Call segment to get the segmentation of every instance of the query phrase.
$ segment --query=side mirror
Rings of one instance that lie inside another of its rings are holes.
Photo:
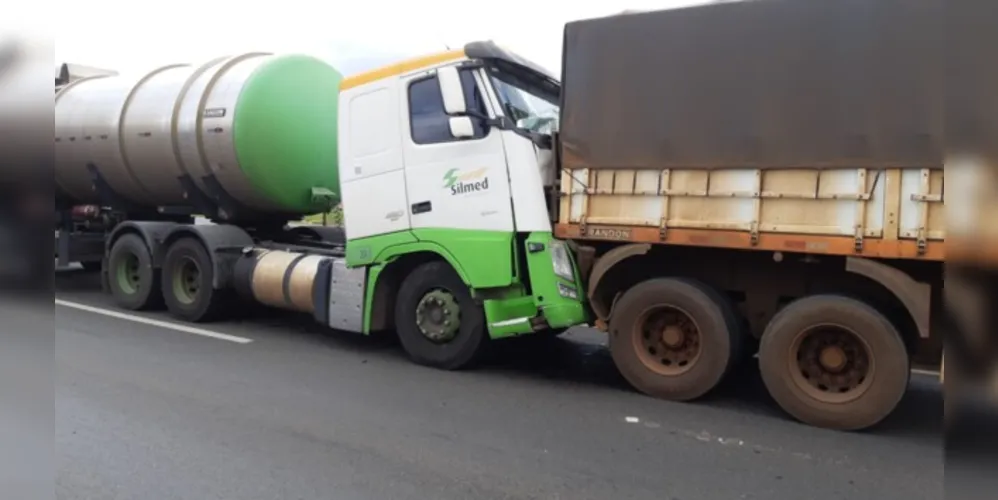
[[[472,119],[466,116],[460,117],[450,117],[448,123],[451,136],[460,139],[474,137],[474,129]]]
[[[463,88],[459,73],[457,68],[453,66],[438,68],[437,75],[445,111],[449,115],[462,115],[467,113],[467,104],[465,100]]]

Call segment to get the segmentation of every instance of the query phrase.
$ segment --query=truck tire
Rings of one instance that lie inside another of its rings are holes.
[[[858,430],[868,428],[880,422],[894,410],[906,391],[910,377],[910,361],[906,347],[896,327],[881,313],[866,303],[847,297],[831,295],[817,295],[797,300],[776,314],[767,327],[761,339],[759,355],[760,371],[767,390],[781,408],[799,421],[818,427],[840,430]]]
[[[717,386],[735,363],[741,343],[736,311],[729,300],[705,284],[691,280],[664,278],[645,281],[629,289],[614,307],[609,326],[611,355],[619,371],[634,388],[647,395],[672,401],[689,401],[701,397]]]
[[[472,365],[486,349],[489,339],[483,308],[474,302],[466,285],[450,265],[444,262],[435,261],[420,265],[405,278],[398,292],[395,310],[396,329],[402,346],[410,358],[418,364],[454,371]]]
[[[112,247],[108,257],[107,282],[113,298],[120,307],[130,310],[144,310],[158,307],[162,305],[162,298],[159,285],[159,276],[152,266],[152,259],[149,250],[142,239],[136,234],[125,234],[116,240]]]
[[[182,238],[171,244],[165,255],[162,272],[162,293],[168,310],[173,316],[191,322],[206,322],[218,319],[231,303],[231,293],[213,288],[213,264],[209,254],[200,241],[193,238]]]

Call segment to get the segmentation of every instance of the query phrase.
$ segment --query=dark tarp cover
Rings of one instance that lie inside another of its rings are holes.
[[[757,0],[615,16],[567,24],[564,39],[561,138],[563,165],[568,168],[632,168],[941,167],[945,147],[943,79],[944,0]]]

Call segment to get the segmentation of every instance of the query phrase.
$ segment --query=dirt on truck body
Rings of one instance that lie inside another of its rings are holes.
[[[588,275],[588,293],[599,324],[608,329],[614,361],[631,384],[644,393],[671,400],[693,400],[715,388],[736,363],[758,351],[761,374],[770,394],[789,414],[811,425],[856,430],[881,422],[901,401],[914,365],[938,366],[941,356],[940,318],[945,251],[942,2],[933,0],[836,1],[760,0],[609,17],[572,23],[565,30],[562,107],[558,143],[562,174],[556,232],[595,258]]]

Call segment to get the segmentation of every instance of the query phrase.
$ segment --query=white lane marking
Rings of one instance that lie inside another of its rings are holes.
[[[60,299],[55,299],[55,304],[61,306],[67,307],[102,315],[115,318],[177,331],[241,344],[247,344],[254,341],[250,339],[179,324],[152,319],[139,316],[81,304]]]
[[[632,423],[632,424],[641,422],[640,421],[639,417],[628,416],[624,418],[627,423]]]

